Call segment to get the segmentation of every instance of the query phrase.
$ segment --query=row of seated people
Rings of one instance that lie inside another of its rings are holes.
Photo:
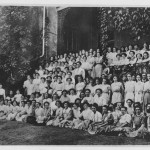
[[[25,101],[23,100],[19,105],[16,100],[12,101],[8,99],[3,100],[1,97],[0,102],[0,120],[8,120],[21,122],[30,123],[36,125],[42,125],[53,126],[64,127],[74,129],[83,130],[88,132],[91,134],[106,134],[106,135],[110,134],[122,136],[133,137],[149,137],[150,125],[149,121],[150,117],[150,104],[147,104],[146,113],[143,113],[139,102],[135,103],[130,99],[127,100],[128,107],[123,106],[123,104],[119,102],[114,105],[113,104],[105,105],[99,107],[96,103],[90,104],[86,101],[81,105],[81,99],[77,98],[74,103],[70,103],[66,101],[62,103],[59,99],[53,99],[50,105],[49,101],[45,101],[43,105],[35,100],[30,101],[30,100]]]

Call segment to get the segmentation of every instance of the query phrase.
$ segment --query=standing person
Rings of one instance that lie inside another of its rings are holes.
[[[91,93],[94,97],[95,92],[94,87],[94,82],[93,78],[90,78],[89,81],[88,85],[87,83],[85,89],[90,89],[91,91]]]
[[[110,91],[111,93],[110,89],[110,85],[107,83],[107,79],[103,78],[105,79],[102,79],[101,90],[102,88],[102,96],[105,100],[105,102],[108,106],[108,104],[110,101],[110,93],[111,95]]]
[[[85,77],[85,70],[81,68],[81,62],[77,62],[77,67],[74,71],[75,78],[75,82],[77,82],[77,79],[79,75],[82,76],[83,80]]]
[[[122,102],[123,98],[122,97],[124,89],[122,83],[120,82],[118,82],[118,77],[116,76],[114,76],[113,79],[114,82],[111,84],[112,98],[112,104],[114,104],[118,102]]]
[[[99,53],[97,53],[97,57],[95,59],[95,64],[96,62],[95,69],[95,77],[99,77],[100,78],[102,74],[103,68],[102,69],[103,65],[102,67],[103,59],[103,57],[99,55],[101,54]]]
[[[84,84],[82,76],[78,76],[77,81],[77,83],[75,87],[76,87],[77,95],[79,95],[82,90],[83,90],[85,86],[85,82]]]
[[[142,105],[143,101],[143,94],[144,84],[145,83],[141,82],[141,76],[140,75],[136,75],[136,78],[137,82],[135,84],[135,102],[140,102]]]
[[[146,73],[143,73],[142,76],[142,81],[143,83],[147,82],[147,77]]]
[[[39,86],[41,82],[40,76],[39,73],[36,73],[35,75],[35,79],[33,79],[34,88],[35,92],[39,92]]]
[[[31,76],[29,75],[27,75],[27,80],[25,81],[24,82],[23,86],[24,90],[24,94],[25,96],[28,95],[27,89],[29,84],[30,84]]]
[[[14,97],[18,104],[20,105],[21,104],[21,100],[22,94],[21,95],[19,88],[16,92],[16,95]]]
[[[27,91],[27,95],[29,99],[31,95],[31,94],[35,92],[34,90],[34,86],[33,81],[32,79],[29,79],[29,82],[27,86],[26,85]]]
[[[135,91],[135,83],[136,82],[132,81],[131,74],[129,73],[128,72],[127,77],[128,80],[125,84],[125,106],[127,106],[126,101],[128,99],[132,99],[130,100],[135,101],[135,95],[134,97]]]
[[[145,112],[146,105],[149,103],[150,103],[150,74],[147,74],[148,81],[145,83],[144,84],[143,100],[143,108]]]
[[[0,98],[1,98],[5,99],[6,97],[5,93],[5,89],[3,89],[1,82],[0,85]]]

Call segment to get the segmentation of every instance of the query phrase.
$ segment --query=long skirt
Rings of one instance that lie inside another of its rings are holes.
[[[17,114],[18,113],[11,113],[7,116],[6,120],[14,120]]]
[[[119,92],[113,92],[112,99],[112,103],[114,104],[118,102],[122,102],[122,94]]]
[[[102,65],[101,64],[97,64],[95,67],[95,77],[101,77],[102,73]]]
[[[144,95],[143,105],[144,111],[146,106],[149,102],[150,104],[150,93],[146,92]]]
[[[144,127],[143,128],[139,130],[135,130],[135,129],[129,127],[125,127],[124,130],[126,136],[129,137],[136,137],[143,138],[147,136],[149,134],[147,129]]]
[[[125,104],[124,104],[126,108],[127,106],[126,100],[127,101],[129,99],[131,99],[133,102],[135,100],[134,93],[132,92],[127,92],[125,96]]]
[[[0,112],[0,120],[2,120],[6,119],[6,114],[5,116],[4,112]]]
[[[138,102],[142,103],[143,102],[142,99],[143,94],[138,92],[136,92],[135,95],[135,102]]]
[[[20,115],[18,114],[17,113],[16,120],[17,121],[21,122],[24,121],[27,116],[27,115],[18,116]]]
[[[85,130],[87,130],[90,123],[90,120],[84,120],[76,119],[76,120],[75,124],[74,129]]]
[[[49,125],[54,126],[59,126],[59,125],[61,121],[59,118],[54,118],[56,119],[51,120],[46,123],[47,126],[51,126]]]

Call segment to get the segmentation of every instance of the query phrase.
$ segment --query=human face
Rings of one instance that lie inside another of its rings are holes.
[[[95,81],[97,86],[99,84],[99,80],[98,79]]]
[[[121,108],[121,112],[123,116],[126,112],[125,108]]]
[[[144,53],[143,56],[146,60],[148,57],[147,53]]]
[[[128,81],[131,81],[132,79],[130,74],[128,74],[127,77]]]
[[[146,74],[142,74],[142,79],[146,79]]]
[[[73,104],[73,108],[76,109],[78,108],[76,104]]]
[[[49,104],[47,103],[45,103],[44,106],[47,110],[49,108]]]
[[[25,103],[23,102],[21,102],[22,107],[26,106],[25,105]]]
[[[13,106],[17,106],[17,104],[15,100],[13,103]]]
[[[108,51],[110,54],[111,50],[111,47],[108,47]]]
[[[113,48],[113,53],[116,53],[116,48]]]
[[[137,107],[135,110],[136,114],[139,115],[140,115],[141,111],[140,112],[140,108]]]
[[[57,100],[56,105],[59,109],[61,105],[60,106],[60,102],[59,103]]]
[[[92,107],[92,110],[95,114],[96,110],[96,109],[93,105]]]
[[[132,46],[130,44],[129,46],[129,50],[132,50]]]
[[[103,79],[103,84],[106,84],[106,79]]]
[[[86,104],[84,104],[83,108],[86,109],[88,108],[88,105]]]
[[[64,105],[65,110],[66,109],[68,108],[68,104],[66,102]]]
[[[36,103],[36,107],[39,108],[40,107],[39,103]]]
[[[117,109],[120,110],[121,108],[121,103],[117,103]]]
[[[99,95],[101,95],[101,91],[100,90],[96,90],[96,93]]]
[[[117,82],[117,78],[118,77],[114,76],[113,81],[116,82]]]
[[[90,93],[87,89],[87,91],[85,91],[85,95],[88,96],[90,95]]]
[[[137,74],[136,79],[137,81],[141,81],[141,77],[138,75]]]
[[[61,77],[58,77],[58,82],[61,82],[62,81]]]
[[[106,107],[102,107],[102,111],[104,114],[108,112],[107,108]]]
[[[127,104],[130,108],[132,106],[132,102],[129,100],[128,99]]]
[[[135,76],[133,74],[132,79],[132,81],[135,81]]]
[[[150,82],[150,74],[147,74],[147,78]]]

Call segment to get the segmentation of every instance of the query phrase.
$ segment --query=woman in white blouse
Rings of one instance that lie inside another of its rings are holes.
[[[134,96],[135,92],[135,81],[132,81],[131,74],[129,73],[128,72],[127,77],[128,80],[125,84],[125,106],[127,106],[126,102],[129,98],[130,99],[133,101],[135,101],[135,94]]]
[[[144,84],[143,100],[143,107],[145,111],[146,105],[150,103],[150,74],[147,74],[147,79],[149,80],[145,83]]]
[[[5,94],[5,90],[2,88],[2,84],[0,82],[0,98],[4,98],[5,99],[6,98]]]

